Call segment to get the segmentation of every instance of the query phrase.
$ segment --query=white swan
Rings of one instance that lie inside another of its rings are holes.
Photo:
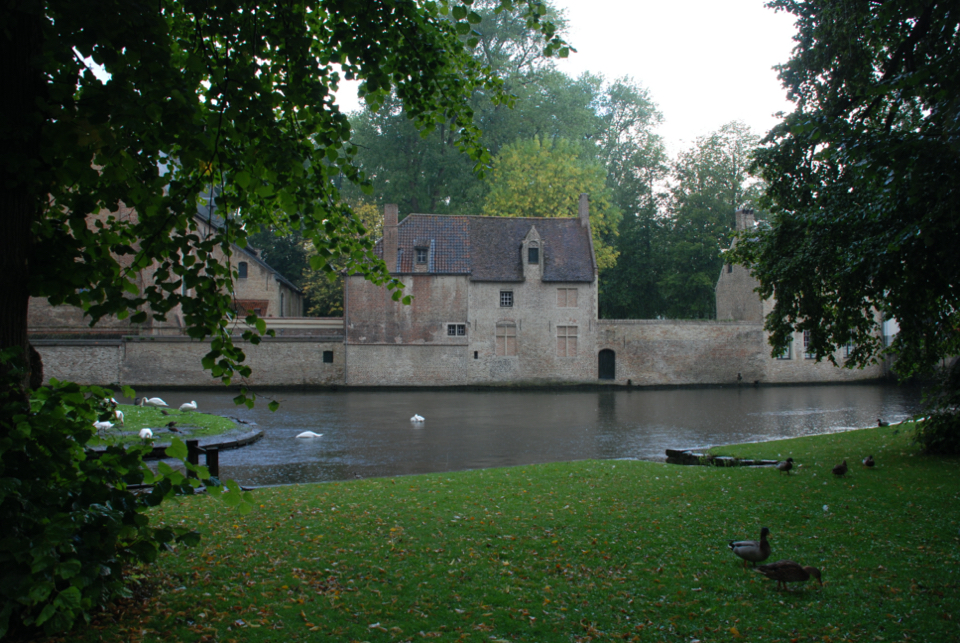
[[[116,409],[113,413],[114,416],[121,426],[124,426],[124,416],[123,412],[118,409]]]
[[[317,438],[322,437],[323,434],[312,432],[314,431],[306,431],[297,435],[296,438]]]
[[[168,404],[160,398],[156,397],[154,398],[141,398],[140,403],[140,407],[147,406],[158,406],[168,407]]]
[[[96,421],[92,424],[98,431],[113,428],[114,424],[108,421]]]
[[[189,411],[196,411],[198,407],[196,401],[190,401],[192,402],[182,404],[179,408],[180,412]]]
[[[139,437],[144,440],[151,439],[153,438],[153,433],[151,429],[147,428],[144,428],[139,431]]]
[[[426,419],[418,414],[416,414],[412,417],[411,417],[410,421],[416,423],[421,423]]]

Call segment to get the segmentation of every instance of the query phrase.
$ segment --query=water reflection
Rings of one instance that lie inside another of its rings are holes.
[[[280,410],[272,414],[262,401],[254,410],[234,406],[228,394],[189,392],[202,411],[238,417],[264,428],[266,437],[254,445],[221,453],[221,474],[245,485],[268,485],[462,470],[570,460],[628,458],[663,460],[665,448],[689,448],[824,433],[877,424],[878,417],[892,422],[907,418],[919,410],[919,390],[888,385],[846,385],[758,388],[574,391],[348,391],[275,394],[281,402]],[[295,439],[296,434],[309,430],[324,434],[320,439]],[[409,420],[416,412],[427,419],[420,425]],[[168,392],[172,404],[180,401],[176,392]]]

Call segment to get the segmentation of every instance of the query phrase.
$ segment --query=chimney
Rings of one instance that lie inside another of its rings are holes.
[[[752,209],[743,209],[735,212],[736,220],[736,230],[738,232],[755,227],[755,216]]]
[[[398,233],[398,206],[395,204],[386,204],[384,208],[383,247],[383,256],[389,273],[395,273],[397,269]]]
[[[589,224],[589,196],[585,193],[581,193],[579,197],[578,217],[582,227],[587,227]]]

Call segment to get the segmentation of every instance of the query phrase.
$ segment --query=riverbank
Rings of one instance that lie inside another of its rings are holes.
[[[165,556],[139,579],[152,586],[152,596],[129,602],[60,640],[81,641],[438,641],[791,640],[853,641],[952,640],[960,636],[960,460],[923,456],[912,443],[910,426],[871,429],[713,449],[715,454],[795,460],[792,474],[761,468],[682,467],[643,461],[588,461],[257,489],[255,512],[243,517],[209,498],[192,498],[157,512],[154,520],[197,525],[205,533],[202,545]],[[771,530],[772,561],[786,557],[822,570],[825,586],[808,583],[789,592],[776,591],[774,583],[748,569],[725,547],[729,539],[756,538],[764,525]],[[831,468],[845,458],[851,469],[843,479],[832,475]],[[878,464],[869,470],[859,463],[870,454]]]

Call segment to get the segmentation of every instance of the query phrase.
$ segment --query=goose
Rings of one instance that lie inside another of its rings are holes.
[[[874,459],[872,455],[868,455],[867,457],[863,459],[863,465],[867,467],[874,467],[875,463]]]
[[[805,582],[812,576],[817,579],[821,586],[823,585],[820,571],[816,568],[809,566],[802,566],[791,560],[781,560],[773,563],[757,567],[756,571],[777,582],[777,590],[782,584],[783,589],[789,591],[786,583],[791,582]]]
[[[139,407],[147,406],[168,407],[169,405],[164,401],[160,398],[157,397],[153,398],[140,398]]]
[[[416,423],[421,423],[426,419],[418,414],[415,414],[415,415],[411,417],[410,421]]]
[[[789,457],[784,461],[777,463],[777,468],[781,473],[785,472],[789,475],[790,470],[793,468],[793,457]]]
[[[304,431],[296,436],[296,438],[310,439],[322,437],[323,434],[312,432],[314,431]]]
[[[153,433],[151,429],[147,428],[144,428],[139,431],[139,437],[144,440],[153,439]]]
[[[841,464],[835,465],[832,470],[832,473],[836,476],[841,477],[845,476],[848,470],[848,466],[845,459]]]
[[[181,412],[190,411],[196,411],[198,407],[196,401],[191,401],[191,402],[180,405],[179,409]]]
[[[757,562],[761,562],[767,559],[771,552],[771,548],[767,538],[770,531],[767,527],[762,527],[759,541],[752,540],[734,541],[729,541],[728,547],[738,556],[744,560],[744,568],[747,562],[753,562],[755,567]]]

